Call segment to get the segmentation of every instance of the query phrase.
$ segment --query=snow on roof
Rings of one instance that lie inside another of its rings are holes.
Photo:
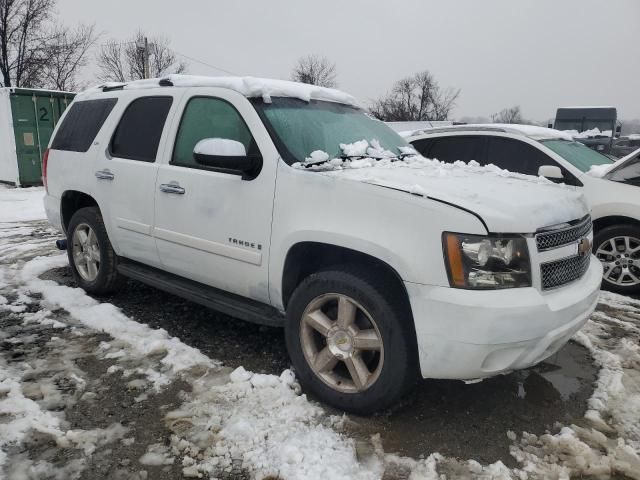
[[[176,87],[215,87],[233,90],[249,98],[262,98],[265,102],[270,103],[272,97],[286,97],[297,98],[305,101],[320,100],[346,104],[359,107],[357,100],[352,96],[339,90],[284,80],[270,79],[251,77],[210,77],[173,74],[159,78],[140,80],[124,83],[115,83],[111,82],[94,87],[82,93],[81,97],[103,91],[104,88],[121,89],[125,90],[159,88],[168,88],[159,86],[161,81],[166,85],[172,85]]]
[[[533,125],[513,124],[490,124],[496,127],[503,128],[507,131],[514,133],[520,133],[528,137],[536,140],[547,139],[555,139],[574,140],[571,136],[561,131],[553,129]]]
[[[511,124],[502,124],[495,123],[491,124],[476,124],[456,125],[448,127],[437,127],[420,132],[416,132],[416,134],[420,133],[425,134],[461,131],[492,131],[524,135],[534,140],[553,139],[573,140],[572,136],[566,133],[561,131],[533,125]]]

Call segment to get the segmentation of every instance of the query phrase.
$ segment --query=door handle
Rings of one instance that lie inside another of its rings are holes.
[[[161,184],[159,188],[162,192],[166,193],[175,194],[185,194],[185,189],[179,186],[179,184],[175,183],[170,183],[168,184]]]
[[[108,169],[103,169],[105,170],[100,170],[95,172],[95,176],[97,179],[106,180],[114,180],[115,177],[113,173]]]

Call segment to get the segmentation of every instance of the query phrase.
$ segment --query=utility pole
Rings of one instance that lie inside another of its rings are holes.
[[[150,77],[149,54],[149,46],[148,39],[145,35],[144,42],[144,73],[145,79],[151,78]]]
[[[137,49],[140,54],[142,54],[143,64],[143,78],[146,79],[150,78],[150,73],[149,56],[150,58],[149,49],[149,44],[148,39],[145,35],[143,41],[138,41],[136,44]]]

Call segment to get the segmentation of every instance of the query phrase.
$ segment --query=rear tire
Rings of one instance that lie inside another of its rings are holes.
[[[380,283],[379,276],[363,269],[351,268],[343,270],[322,271],[308,276],[295,290],[288,305],[285,332],[287,347],[297,375],[303,387],[324,402],[339,409],[359,414],[369,414],[387,407],[397,401],[416,382],[418,370],[412,315],[399,299],[388,298],[393,290]]]
[[[602,262],[604,270],[602,288],[614,292],[625,295],[640,293],[640,227],[628,224],[621,224],[607,227],[596,232],[594,236],[593,251],[597,258]]]
[[[84,207],[75,212],[70,221],[67,231],[67,252],[73,276],[80,287],[89,293],[100,295],[105,295],[115,292],[121,287],[125,280],[117,271],[117,256],[109,240],[100,211],[97,207]]]

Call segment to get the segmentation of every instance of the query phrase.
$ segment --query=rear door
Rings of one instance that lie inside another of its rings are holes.
[[[492,164],[512,172],[535,176],[538,176],[539,168],[544,165],[558,166],[563,174],[563,179],[557,180],[551,180],[560,183],[564,183],[568,185],[582,186],[582,184],[567,168],[541,150],[526,142],[517,139],[504,137],[492,136],[489,140],[487,152],[487,163]]]
[[[95,195],[106,223],[110,238],[117,253],[124,257],[154,266],[160,265],[155,242],[152,236],[154,217],[154,198],[156,177],[158,169],[157,161],[164,147],[163,131],[176,103],[173,99],[177,92],[173,90],[160,93],[149,92],[142,96],[126,92],[119,98],[119,110],[112,115],[109,126],[100,140],[100,152],[95,158],[91,190]]]
[[[48,179],[48,195],[60,201],[65,190],[75,190],[86,193],[91,194],[88,188],[92,184],[94,159],[99,153],[100,146],[98,141],[101,130],[117,103],[117,99],[107,97],[74,102],[67,111],[51,143],[48,161],[47,175]]]

